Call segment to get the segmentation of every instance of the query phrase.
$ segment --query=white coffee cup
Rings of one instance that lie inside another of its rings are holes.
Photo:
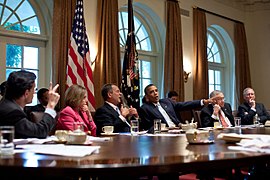
[[[186,137],[189,143],[193,143],[204,142],[208,140],[209,140],[209,135],[210,137],[209,131],[197,130],[190,130],[192,131],[187,131],[186,133]]]
[[[67,141],[68,132],[70,131],[64,130],[56,130],[55,133],[55,135],[59,141]]]
[[[102,131],[107,134],[112,134],[114,130],[114,126],[104,126],[103,128],[102,126]]]
[[[166,130],[166,124],[165,123],[161,123],[161,130]]]

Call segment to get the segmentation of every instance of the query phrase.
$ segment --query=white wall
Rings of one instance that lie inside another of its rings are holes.
[[[270,74],[270,69],[269,71],[270,65],[270,23],[269,19],[270,15],[270,10],[259,11],[247,13],[246,18],[246,22],[245,24],[248,44],[250,65],[252,85],[256,93],[256,98],[258,102],[262,102],[268,108],[270,108],[270,96],[269,98],[270,86],[269,80]]]

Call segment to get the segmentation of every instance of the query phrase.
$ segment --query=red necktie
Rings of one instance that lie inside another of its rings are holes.
[[[228,127],[228,125],[225,120],[224,115],[223,117],[220,111],[219,116],[219,118],[221,122],[223,128],[224,127]]]

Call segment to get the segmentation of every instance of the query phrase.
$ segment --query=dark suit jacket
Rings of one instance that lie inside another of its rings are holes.
[[[191,101],[183,102],[179,102],[175,103],[168,98],[164,99],[160,99],[159,102],[160,104],[167,113],[176,126],[178,126],[181,121],[181,117],[177,115],[179,111],[201,107],[200,100]],[[161,123],[166,123],[168,127],[168,125],[166,121],[158,109],[159,108],[152,103],[144,103],[140,108],[139,113],[140,119],[141,117],[140,129],[143,130],[151,130],[153,127],[153,123],[154,119],[161,119]]]
[[[256,113],[255,111],[251,110],[251,108],[248,103],[244,102],[246,103],[241,104],[238,108],[238,116],[241,117],[241,124],[248,125],[253,124],[253,118],[255,115],[257,113],[260,118],[260,123],[261,123],[265,124],[266,120],[270,120],[270,116],[269,114],[262,103],[256,103]]]
[[[56,122],[56,120],[50,115],[46,113],[44,113],[42,120],[38,123],[34,123],[29,120],[27,116],[18,104],[11,100],[6,99],[2,99],[0,103],[0,126],[15,126],[15,138],[45,138],[49,135],[48,134],[53,128]]]
[[[103,126],[110,125],[114,126],[114,133],[123,132],[130,132],[130,127],[124,122],[119,117],[119,115],[117,111],[112,108],[109,104],[105,102],[103,106],[97,109],[95,113],[94,120],[97,127],[97,135],[99,135],[103,132],[102,129]]]
[[[210,105],[204,107],[201,111],[200,117],[201,121],[202,127],[214,127],[214,121],[217,121],[211,117],[213,113],[213,106],[212,104],[208,104]],[[234,120],[234,116],[233,118],[231,106],[229,103],[225,103],[224,105],[225,106],[221,108],[225,115],[229,120],[230,122],[233,126],[235,125]]]

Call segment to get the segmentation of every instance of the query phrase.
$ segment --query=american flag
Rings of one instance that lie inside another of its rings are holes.
[[[138,56],[136,49],[136,44],[134,30],[134,24],[133,13],[132,0],[128,0],[128,31],[125,49],[125,54],[123,63],[122,78],[121,86],[121,90],[129,106],[132,105],[133,107],[138,109],[140,106],[139,95],[140,91],[139,86],[139,77],[138,60],[137,56]]]
[[[67,85],[68,87],[73,84],[77,84],[82,86],[86,88],[88,93],[89,107],[91,111],[95,111],[94,87],[91,65],[89,47],[85,24],[83,9],[83,0],[77,0],[74,19],[73,22],[70,40],[68,57],[67,72]]]

